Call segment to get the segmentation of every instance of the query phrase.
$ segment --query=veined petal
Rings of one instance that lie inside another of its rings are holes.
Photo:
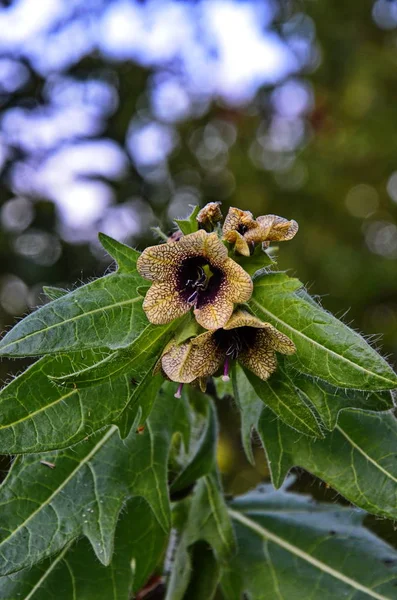
[[[229,232],[236,231],[242,226],[247,229],[251,229],[253,227],[257,227],[256,223],[251,212],[249,211],[244,211],[235,207],[230,207],[230,208],[224,222],[223,229],[223,235],[226,240]]]
[[[194,314],[197,321],[204,329],[215,330],[221,328],[225,325],[233,313],[234,303],[228,297],[228,283],[225,281],[221,286],[214,299],[199,308],[194,308]]]
[[[295,345],[289,337],[279,331],[274,327],[266,322],[266,326],[267,331],[262,333],[270,334],[272,346],[274,350],[283,354],[290,355],[295,353],[296,349]]]
[[[223,266],[223,270],[225,274],[225,283],[227,298],[233,303],[243,303],[248,301],[252,295],[253,287],[253,283],[251,277],[243,268],[230,258],[227,258]]]
[[[171,380],[182,383],[190,383],[199,378],[204,378],[210,376],[218,369],[222,362],[223,355],[216,345],[211,332],[206,332],[196,338],[180,345],[172,344],[163,355],[161,362],[163,370]]]
[[[250,249],[245,237],[238,232],[234,232],[236,233],[235,246],[235,251],[236,251],[244,256],[249,257],[250,255]],[[254,231],[256,230],[251,230]]]
[[[223,267],[223,265],[228,256],[228,252],[226,247],[220,240],[216,233],[212,233],[204,235],[207,236],[204,238],[202,247],[203,249],[203,255],[213,266],[218,267]]]
[[[273,349],[270,336],[268,336],[266,331],[258,331],[254,345],[241,352],[238,357],[238,361],[262,379],[265,380],[277,369],[277,361],[274,349]]]
[[[259,224],[262,232],[262,237],[260,241],[287,241],[292,239],[296,234],[299,228],[298,223],[294,220],[288,220],[279,216],[270,214],[270,215],[261,216],[256,219]]]
[[[183,249],[180,242],[170,242],[146,248],[139,257],[137,263],[137,269],[140,275],[146,279],[154,281],[164,281],[175,280],[177,270],[184,255]]]
[[[143,308],[149,321],[154,324],[166,324],[188,312],[191,306],[181,298],[179,293],[175,287],[174,281],[161,281],[159,282],[154,282],[146,294],[143,304]]]
[[[238,309],[233,314],[227,323],[224,327],[225,330],[228,330],[241,327],[252,327],[256,328],[265,329],[269,327],[274,329],[272,325],[261,321],[261,320],[244,310]]]

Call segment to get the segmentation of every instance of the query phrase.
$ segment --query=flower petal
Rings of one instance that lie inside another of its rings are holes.
[[[152,284],[145,297],[143,304],[143,308],[149,321],[154,324],[166,324],[188,312],[191,307],[188,303],[183,300],[175,287],[174,281],[160,281]]]
[[[165,373],[171,380],[182,383],[190,383],[199,378],[204,378],[213,374],[222,364],[223,354],[216,345],[211,332],[206,332],[195,338],[180,345],[173,344],[167,349],[162,358],[162,367]]]
[[[194,308],[194,314],[198,323],[206,329],[215,330],[224,326],[232,315],[234,306],[233,302],[228,297],[228,285],[224,282],[219,289],[215,298],[210,302],[199,308]]]
[[[240,226],[244,226],[244,228],[250,229],[257,226],[252,214],[250,211],[244,211],[235,207],[230,207],[230,208],[224,222],[223,229],[223,237],[229,241],[232,241],[228,239],[228,234],[234,231],[238,231]]]
[[[273,328],[270,324],[262,322],[261,320],[244,310],[238,309],[233,314],[227,323],[224,327],[225,330],[228,330],[241,327],[251,327],[263,329],[270,327]]]
[[[140,275],[146,279],[156,281],[165,281],[174,280],[176,276],[176,272],[184,255],[181,242],[171,242],[149,247],[144,250],[138,259],[137,264],[137,269]]]
[[[234,232],[236,233],[235,245],[234,247],[235,251],[243,255],[244,256],[249,257],[250,255],[250,249],[245,237],[238,232]]]
[[[222,267],[224,263],[228,256],[228,252],[226,247],[221,241],[216,233],[206,233],[203,242],[203,255],[213,266],[218,267]]]
[[[274,327],[266,322],[267,329],[266,333],[271,336],[271,340],[272,346],[274,350],[283,354],[288,355],[294,354],[296,351],[295,345],[289,337],[279,331]]]
[[[267,323],[262,323],[265,327],[257,333],[254,344],[250,347],[240,353],[238,359],[241,364],[249,369],[262,379],[265,380],[277,369],[277,361],[275,351],[285,354],[291,354],[295,352],[295,346],[291,340],[271,325]]]
[[[248,301],[252,295],[253,287],[253,283],[251,277],[243,268],[230,258],[227,258],[222,267],[225,274],[225,278],[224,285],[227,297],[232,303],[243,303]]]
[[[259,223],[263,236],[260,241],[287,241],[292,239],[296,234],[299,228],[298,223],[293,220],[288,220],[282,217],[275,215],[265,215],[257,218],[257,222]]]
[[[271,339],[266,332],[259,331],[257,335],[254,345],[241,352],[238,357],[238,361],[262,379],[265,380],[277,369],[277,361],[274,349],[272,347]]]

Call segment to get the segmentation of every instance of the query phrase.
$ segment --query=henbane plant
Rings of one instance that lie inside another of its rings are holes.
[[[1,356],[38,358],[35,362],[0,391],[0,452],[16,457],[0,489],[0,595],[1,599],[116,600],[163,598],[168,600],[224,598],[228,600],[370,598],[381,600],[397,598],[397,552],[361,524],[367,513],[390,519],[397,519],[397,423],[392,411],[397,376],[387,362],[358,334],[321,307],[298,280],[278,270],[270,244],[292,240],[298,230],[297,222],[274,215],[254,217],[250,212],[231,207],[224,221],[218,203],[211,203],[176,223],[177,231],[165,242],[139,252],[100,233],[101,244],[118,265],[112,273],[69,292],[46,287],[49,302],[19,322],[0,342]],[[253,462],[251,434],[261,439],[273,481],[235,499],[224,494],[216,460],[218,435],[217,402],[231,395],[241,414],[241,441],[249,462]],[[312,502],[311,498],[288,491],[292,466],[305,468],[345,497],[352,506]]]

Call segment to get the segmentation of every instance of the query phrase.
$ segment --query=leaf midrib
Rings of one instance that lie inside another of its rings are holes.
[[[58,398],[52,402],[48,404],[41,407],[35,411],[28,414],[17,420],[10,423],[2,424],[0,426],[0,430],[7,429],[15,426],[24,421],[34,418],[38,414],[48,409],[65,400],[74,394],[75,394],[79,391],[77,389],[73,389],[66,394]]]
[[[393,481],[393,482],[397,483],[397,478],[385,469],[374,459],[370,456],[359,446],[353,441],[350,437],[342,428],[338,423],[335,428],[341,433],[353,448],[363,456],[367,460],[371,463],[387,477]]]
[[[266,309],[256,300],[252,298],[251,302],[256,305],[261,311],[270,316],[274,319],[299,336],[305,339],[314,345],[320,348],[324,351],[332,355],[354,367],[354,368],[362,371],[371,377],[375,377],[384,381],[391,384],[391,388],[396,387],[396,381],[391,380],[379,374],[368,370],[363,367],[357,363],[355,363],[341,354],[338,354],[334,351],[321,344],[312,338],[308,337],[302,332],[294,328],[287,323],[281,319],[277,317],[270,311]]]
[[[33,512],[29,515],[27,519],[22,523],[0,542],[0,549],[4,544],[5,542],[15,535],[31,521],[38,513],[42,511],[44,507],[49,505],[52,501],[66,486],[73,478],[76,474],[102,447],[118,430],[117,426],[113,425],[95,446],[68,476],[40,506]],[[8,476],[7,479],[3,482],[2,487],[7,484]],[[11,475],[12,471],[8,474]]]
[[[68,544],[67,544],[57,557],[53,560],[49,566],[27,595],[23,600],[30,600],[34,595],[40,588],[42,584],[48,577],[54,569],[63,559],[73,544],[75,540],[73,540]]]
[[[1,341],[0,344],[0,355],[5,353],[5,351],[8,347],[18,345],[30,338],[47,332],[71,322],[74,322],[84,317],[87,317],[99,312],[104,312],[109,309],[113,309],[123,305],[132,304],[143,299],[139,296],[131,299],[105,306],[100,307],[87,312],[82,313],[68,319],[63,320],[48,327],[37,330],[15,340],[1,347]]]
[[[288,552],[294,555],[331,576],[377,600],[393,600],[389,597],[383,596],[336,570],[280,537],[239,512],[229,509],[227,509],[231,518],[238,521],[256,533],[265,540],[269,540],[276,544]]]

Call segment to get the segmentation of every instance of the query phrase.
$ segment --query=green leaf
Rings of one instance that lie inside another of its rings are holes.
[[[188,451],[184,452],[182,447],[178,460],[182,466],[176,477],[172,482],[170,488],[171,493],[186,489],[200,478],[213,470],[216,463],[216,452],[218,429],[215,407],[208,397],[192,387],[188,390],[191,402],[194,406],[194,410],[191,414],[192,422],[191,427],[192,429]]]
[[[62,297],[68,293],[68,291],[60,288],[48,286],[43,286],[43,291],[46,296],[51,300],[55,300],[61,297]]]
[[[244,371],[253,389],[250,395],[253,401],[259,398],[265,404],[290,427],[308,436],[321,437],[323,436],[320,426],[314,414],[311,409],[305,402],[304,398],[297,394],[292,381],[286,378],[284,374],[281,370],[277,370],[267,381],[263,381],[248,370]],[[248,386],[247,393],[250,393]]]
[[[396,494],[397,476],[396,448],[397,442],[397,421],[392,414],[379,414],[354,410],[345,410],[340,414],[338,423],[333,431],[325,439],[316,441],[298,435],[280,421],[275,421],[269,411],[265,408],[258,424],[258,432],[265,448],[274,485],[280,486],[289,469],[294,466],[302,467],[320,478],[353,503],[371,513],[394,519],[397,518]]]
[[[367,393],[356,390],[344,390],[336,388],[321,380],[312,378],[288,368],[288,360],[283,360],[280,356],[278,368],[291,386],[296,392],[306,403],[313,406],[321,418],[327,429],[332,430],[336,425],[340,411],[349,408],[353,408],[373,411],[378,412],[391,410],[394,407],[392,395],[389,391]]]
[[[252,310],[261,320],[270,322],[294,341],[298,352],[288,360],[300,371],[322,379],[335,386],[373,391],[397,388],[397,376],[384,359],[359,335],[330,314],[314,303],[306,301],[301,295],[294,293],[302,286],[298,280],[290,278],[285,273],[273,273],[261,278],[256,284],[252,298],[249,304]]]
[[[192,207],[192,211],[189,216],[185,219],[175,219],[175,222],[183,234],[183,235],[187,235],[194,232],[198,231],[199,226],[198,225],[197,216],[200,210],[199,206]]]
[[[17,458],[0,489],[0,572],[5,575],[29,566],[59,551],[72,540],[82,535],[88,538],[99,560],[106,565],[110,564],[113,548],[113,537],[120,510],[130,497],[141,496],[147,501],[164,531],[169,529],[170,513],[167,484],[167,458],[172,436],[178,431],[185,431],[187,419],[187,403],[185,399],[175,399],[172,394],[174,386],[167,386],[159,395],[147,425],[141,435],[132,431],[124,441],[120,440],[117,427],[113,426],[93,435],[83,442],[70,449],[38,455],[27,455]],[[43,462],[53,464],[54,468],[47,467]]]
[[[222,590],[227,600],[241,600],[244,594],[255,600],[303,600],[318,598],[329,600],[344,598],[391,600],[396,598],[397,564],[397,552],[391,547],[362,526],[363,513],[333,504],[316,504],[310,497],[273,490],[271,486],[264,486],[261,492],[252,492],[233,501],[229,512],[235,525],[238,547],[237,555],[226,566],[222,582]]]
[[[97,560],[86,538],[81,539],[76,543],[68,544],[58,555],[17,573],[0,578],[0,595],[3,600],[13,600],[19,598],[34,600],[69,600],[74,597],[86,600],[117,600],[129,598],[133,588],[137,590],[143,585],[157,564],[163,551],[166,537],[164,533],[144,500],[136,498],[128,502],[128,509],[124,509],[117,526],[115,537],[115,552],[110,565],[106,567]],[[132,563],[135,564],[135,577],[133,577]]]
[[[136,270],[136,263],[140,253],[132,248],[119,242],[103,233],[99,233],[98,236],[100,242],[104,248],[112,258],[114,258],[117,263],[119,272],[133,274]]]
[[[101,353],[87,350],[83,353],[53,357],[44,357],[35,363],[0,391],[0,452],[16,454],[31,452],[40,452],[72,445],[109,423],[115,423],[134,397],[140,384],[132,385],[128,377],[124,376],[87,389],[72,388],[68,389],[56,385],[48,378],[71,370],[95,360],[99,360]]]
[[[44,357],[0,391],[0,452],[9,453],[43,452],[52,449],[57,449],[74,444],[107,424],[114,423],[120,427],[122,437],[126,437],[138,417],[137,425],[143,425],[150,413],[154,401],[163,381],[162,375],[153,376],[153,368],[178,322],[174,322],[165,326],[148,325],[128,350],[114,352],[94,350],[54,357]]]
[[[120,437],[123,439],[129,434],[132,427],[136,428],[144,425],[151,412],[153,405],[161,387],[164,382],[163,376],[160,374],[153,376],[152,369],[149,369],[137,382],[133,389],[128,402],[116,422],[119,428]]]
[[[137,294],[136,289],[143,281],[138,274],[130,275],[116,273],[96,280],[77,289],[43,306],[18,323],[0,342],[0,356],[32,356],[60,352],[106,347],[114,349],[129,346],[147,324],[147,319],[142,307],[142,297]]]
[[[176,524],[180,534],[180,538],[172,568],[171,575],[167,591],[166,600],[180,600],[191,597],[185,595],[192,573],[192,560],[189,548],[200,541],[204,541],[212,548],[217,561],[222,565],[229,561],[235,549],[235,540],[232,526],[220,487],[217,475],[213,473],[199,480],[192,498],[188,500],[183,508],[188,513],[183,515],[181,522]],[[212,564],[209,580],[201,582],[210,590],[215,576],[218,572]]]
[[[117,378],[125,374],[138,375],[145,366],[150,363],[150,368],[153,368],[164,348],[184,318],[184,316],[165,325],[157,325],[147,324],[129,347],[104,355],[103,359],[95,363],[58,377],[54,377],[54,381],[60,384],[70,386],[89,387],[110,379]]]
[[[241,414],[241,434],[243,447],[247,458],[251,464],[255,463],[252,449],[251,438],[253,428],[256,428],[260,415],[263,409],[263,402],[259,399],[241,367],[235,365],[232,370],[231,379],[233,387],[233,395]],[[218,395],[220,393],[217,386]]]
[[[243,267],[252,277],[256,280],[262,276],[262,275],[267,274],[267,269],[271,266],[275,264],[275,261],[268,255],[266,251],[263,251],[260,245],[258,245],[251,256],[247,257],[237,253],[233,254],[233,260]]]
[[[208,543],[202,542],[197,542],[191,547],[190,552],[191,578],[184,597],[190,600],[212,600],[216,593],[221,573],[221,569]]]

